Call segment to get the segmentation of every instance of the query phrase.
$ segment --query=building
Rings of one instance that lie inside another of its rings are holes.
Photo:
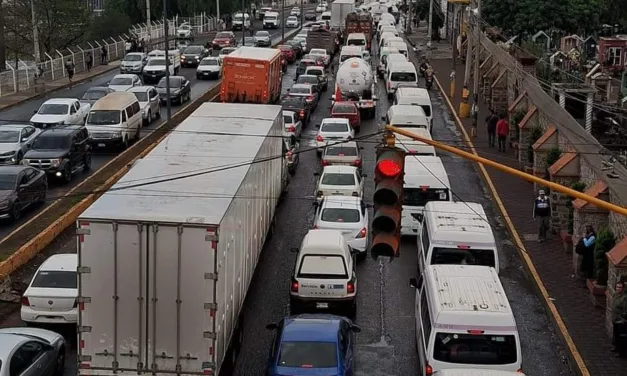
[[[613,37],[600,37],[598,43],[598,50],[599,62],[603,64],[608,71],[619,72],[625,69],[627,65],[627,35],[618,35]]]

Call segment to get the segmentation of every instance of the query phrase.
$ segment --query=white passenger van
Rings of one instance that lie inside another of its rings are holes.
[[[462,368],[458,369],[445,369],[434,373],[433,376],[526,376],[522,373],[518,372],[504,371],[493,370],[479,369]]]
[[[388,55],[393,53],[400,54],[400,52],[396,49],[389,48],[387,47],[383,47],[385,48],[380,49],[379,55],[379,59],[377,67],[377,72],[379,77],[382,78],[384,74],[385,70],[386,63]]]
[[[521,372],[522,360],[520,341],[516,321],[504,290],[494,268],[465,265],[430,265],[425,271],[424,275],[410,280],[410,285],[416,289],[415,307],[416,337],[420,365],[423,375],[431,376],[445,369],[485,369],[514,372]]]
[[[140,139],[140,130],[143,120],[143,112],[137,98],[133,93],[127,92],[114,92],[98,100],[92,107],[86,121],[86,127],[89,133],[90,142],[93,146],[97,147],[120,146],[124,148],[128,147],[131,141]]]
[[[357,46],[365,48],[367,48],[367,39],[364,33],[349,33],[346,39],[346,46]]]
[[[432,146],[421,141],[414,140],[405,136],[400,135],[396,134],[395,137],[397,141],[397,147],[405,150],[408,155],[421,156],[437,156],[435,147]],[[427,129],[421,128],[410,129],[412,133],[423,138],[432,140],[431,133]]]
[[[385,123],[399,128],[403,128],[419,136],[432,139],[429,129],[429,122],[421,107],[415,106],[410,106],[396,105],[389,108],[387,115],[381,118]],[[422,142],[414,140],[403,135],[395,134],[395,136],[398,141],[398,147],[402,148],[416,155],[427,155],[436,156],[435,148]]]
[[[384,47],[389,47],[398,49],[405,57],[409,58],[409,49],[406,43],[402,40],[389,40],[385,43]]]
[[[396,42],[402,42],[403,40],[402,38],[397,36],[393,33],[388,32],[386,33],[382,33],[379,40],[379,50],[384,47],[387,47],[389,43]]]
[[[429,93],[426,88],[410,87],[399,87],[394,96],[394,105],[408,105],[421,107],[429,122],[429,130],[433,133],[433,116],[432,105]]]
[[[406,156],[405,160],[403,194],[403,200],[401,226],[401,236],[417,236],[420,231],[426,203],[433,201],[452,201],[448,175],[440,158],[436,156],[420,156],[411,154]]]
[[[423,216],[417,216],[421,224],[421,231],[417,241],[419,272],[431,265],[443,264],[474,265],[493,267],[499,273],[499,259],[495,238],[483,208],[479,203],[463,202],[449,202],[431,201],[425,204]]]
[[[399,86],[410,87],[418,87],[418,75],[414,64],[410,62],[395,62],[388,65],[386,81],[386,88],[389,99],[392,99],[396,91]]]
[[[340,63],[341,63],[351,58],[356,58],[363,59],[367,61],[363,48],[358,46],[343,46],[340,51],[340,55],[339,59]],[[368,56],[369,58],[369,53]]]

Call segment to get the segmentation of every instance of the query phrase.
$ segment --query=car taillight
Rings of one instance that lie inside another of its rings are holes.
[[[315,98],[312,96],[308,96],[307,99],[307,101],[311,101]]]
[[[356,293],[355,292],[355,285],[352,279],[351,281],[347,282],[346,289],[347,287],[347,293],[350,294]]]
[[[319,142],[323,142],[324,140],[322,136],[320,135],[319,134],[316,138],[316,141]]]
[[[304,119],[305,115],[305,111],[304,110],[300,110],[299,113],[300,118],[303,119]]]
[[[24,306],[30,306],[30,303],[28,298],[26,297],[22,297],[21,300],[21,305]]]
[[[523,373],[522,368],[521,368],[517,370],[517,373]]]
[[[433,374],[433,369],[428,363],[425,367],[425,375],[428,376],[432,376]]]
[[[387,88],[390,89],[391,88],[391,84],[389,81],[387,84]]]
[[[289,132],[295,132],[295,128],[294,126],[290,126],[288,129]]]
[[[328,161],[323,159],[321,162],[322,166],[327,166],[329,165]]]
[[[353,192],[352,195],[354,197],[359,197],[359,196],[358,192]]]
[[[361,164],[361,160],[358,159],[354,161],[353,164],[355,167],[359,167]]]
[[[315,225],[314,224],[313,229],[318,229],[318,227],[319,226]]]
[[[319,61],[315,64],[318,66],[322,66],[323,64],[323,62],[319,62]]]
[[[357,239],[361,239],[366,237],[367,233],[367,228],[363,227],[365,228],[362,228],[356,237]]]
[[[299,284],[296,280],[292,278],[290,289],[292,293],[293,292],[297,293],[299,290]]]

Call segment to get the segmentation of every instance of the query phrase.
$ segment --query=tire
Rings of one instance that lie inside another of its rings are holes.
[[[39,204],[44,204],[46,200],[47,192],[47,185],[46,185],[40,194],[38,201]]]
[[[121,148],[124,150],[128,149],[129,145],[129,142],[128,137],[124,136],[123,135],[123,140],[121,144]]]
[[[65,369],[65,347],[63,347],[59,350],[59,354],[57,357],[56,365],[55,370],[54,376],[63,376]]]
[[[155,118],[157,119],[161,118],[161,106],[162,105],[158,104],[158,108],[156,114],[155,113]]]
[[[141,134],[141,129],[140,125],[138,125],[134,137],[134,142],[136,142],[140,140]]]
[[[72,170],[70,164],[68,163],[64,169],[63,172],[63,178],[64,182],[69,184],[71,182],[72,178]]]
[[[91,153],[87,153],[84,158],[83,165],[83,171],[89,171],[91,168],[91,164],[92,160]]]
[[[14,221],[16,221],[20,219],[21,217],[21,209],[19,204],[20,203],[16,201],[11,208],[10,213],[10,218]]]
[[[20,164],[23,158],[23,154],[21,151],[17,153],[16,164]]]
[[[153,113],[149,110],[148,114],[147,119],[142,121],[142,126],[146,126],[150,124],[153,118],[152,114]],[[138,128],[139,130],[139,127]]]
[[[355,302],[348,312],[348,316],[353,322],[356,320],[357,316],[357,306],[356,302]]]

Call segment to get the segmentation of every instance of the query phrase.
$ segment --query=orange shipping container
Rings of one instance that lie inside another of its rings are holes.
[[[279,49],[248,47],[241,47],[223,58],[223,75],[220,94],[221,102],[232,103],[248,103],[263,104],[276,103],[280,100],[282,75],[281,54]]]

